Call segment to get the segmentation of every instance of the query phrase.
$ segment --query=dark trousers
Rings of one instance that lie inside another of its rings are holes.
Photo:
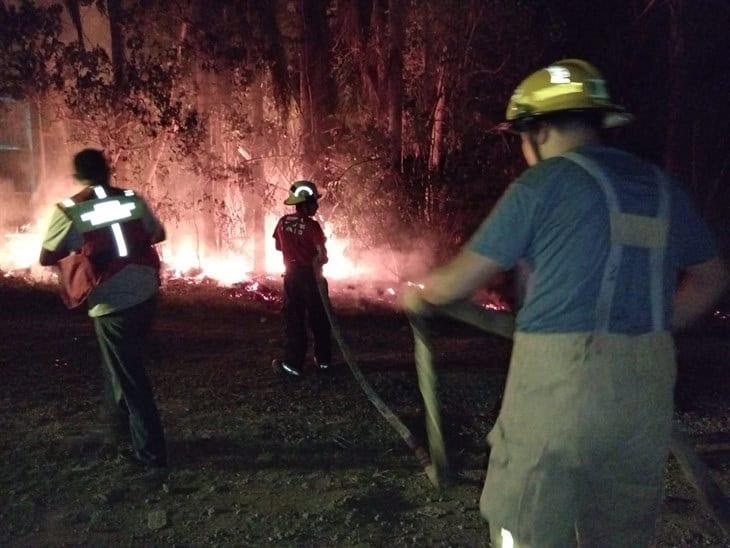
[[[307,318],[314,337],[314,355],[318,363],[331,363],[331,340],[330,325],[319,294],[313,268],[289,268],[284,277],[284,297],[283,312],[285,323],[285,361],[297,368],[301,367],[305,358],[307,347]]]
[[[115,313],[94,318],[94,325],[101,353],[105,382],[107,412],[112,428],[118,433],[129,433],[135,453],[139,460],[148,464],[160,466],[166,465],[166,451],[164,433],[149,381],[145,373],[144,366],[148,336],[156,311],[156,298]]]

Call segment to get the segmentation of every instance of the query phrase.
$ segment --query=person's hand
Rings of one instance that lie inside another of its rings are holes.
[[[420,290],[413,287],[408,287],[404,292],[401,299],[401,303],[404,310],[415,315],[424,316],[430,315],[433,306],[423,298]]]

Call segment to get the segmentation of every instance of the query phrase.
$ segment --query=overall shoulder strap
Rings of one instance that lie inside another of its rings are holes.
[[[603,274],[596,306],[596,331],[608,332],[609,328],[610,316],[614,294],[622,257],[622,245],[616,243],[611,237],[611,243]],[[604,170],[595,162],[583,155],[573,152],[568,152],[561,156],[578,165],[591,175],[603,192],[609,211],[609,218],[613,220],[616,214],[620,213],[620,205],[613,185]]]
[[[623,213],[613,184],[610,177],[600,165],[584,155],[574,152],[568,152],[561,156],[578,165],[591,175],[603,191],[609,211],[611,235],[611,244],[603,276],[596,309],[596,330],[608,332],[612,302],[621,261],[623,246],[630,245],[648,249],[650,269],[649,275],[652,318],[652,331],[662,331],[667,329],[665,313],[664,271],[670,212],[670,193],[667,178],[659,168],[654,168],[658,189],[658,203],[656,215],[652,217]]]

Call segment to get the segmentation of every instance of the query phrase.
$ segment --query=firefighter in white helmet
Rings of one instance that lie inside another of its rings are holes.
[[[603,76],[585,60],[561,60],[532,74],[520,84],[510,100],[506,116],[508,127],[519,134],[528,169],[515,181],[458,256],[428,277],[423,291],[406,293],[404,305],[416,312],[427,313],[429,304],[439,305],[465,298],[499,272],[513,268],[519,259],[529,266],[527,293],[517,315],[512,358],[500,414],[488,438],[492,448],[480,507],[489,523],[493,546],[648,546],[652,540],[655,520],[662,498],[662,483],[670,436],[675,376],[675,357],[671,331],[684,327],[709,309],[727,286],[727,272],[720,259],[712,236],[680,186],[657,167],[626,152],[602,144],[602,129],[628,123],[632,116],[611,101]],[[676,287],[679,271],[686,273],[682,286]]]
[[[167,461],[164,433],[149,381],[144,370],[146,339],[154,317],[158,290],[160,261],[153,244],[164,240],[166,232],[142,198],[134,192],[110,185],[110,170],[102,151],[86,148],[74,157],[75,179],[86,188],[57,204],[44,239],[39,261],[42,266],[58,266],[63,300],[69,308],[75,308],[88,301],[88,314],[93,320],[102,359],[107,406],[106,413],[115,441],[130,438],[134,452],[130,457],[145,466],[166,467]]]
[[[331,359],[331,330],[317,286],[317,278],[322,280],[322,267],[328,260],[325,244],[326,239],[320,225],[313,217],[318,210],[320,194],[312,181],[300,180],[291,185],[285,204],[296,207],[296,212],[285,215],[279,220],[273,235],[277,249],[282,252],[285,265],[283,310],[285,338],[285,354],[283,360],[273,360],[273,370],[295,377],[301,376],[307,348],[307,321],[314,335],[314,363],[317,370],[328,371]]]

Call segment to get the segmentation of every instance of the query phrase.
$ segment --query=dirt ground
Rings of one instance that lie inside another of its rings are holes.
[[[342,362],[327,376],[310,371],[298,382],[276,377],[269,366],[282,344],[276,304],[253,301],[241,292],[210,287],[168,288],[163,298],[155,335],[154,361],[148,365],[168,438],[171,465],[167,475],[151,474],[128,463],[104,438],[98,415],[103,387],[91,325],[83,312],[67,312],[51,289],[5,278],[0,284],[0,364],[3,380],[0,409],[0,546],[99,545],[400,546],[488,546],[487,527],[477,509],[488,456],[485,436],[493,422],[508,363],[510,343],[455,326],[445,326],[438,341],[445,425],[450,457],[458,475],[456,485],[443,492],[434,491],[405,445],[369,404]],[[679,340],[681,372],[677,397],[680,414],[701,454],[726,490],[730,485],[730,392],[730,338],[723,321],[688,335]],[[419,436],[423,436],[423,417],[412,358],[412,340],[406,320],[393,310],[334,295],[341,322],[364,371],[378,392]],[[658,524],[658,546],[724,546],[720,530],[700,505],[672,459],[665,474],[667,495]]]

